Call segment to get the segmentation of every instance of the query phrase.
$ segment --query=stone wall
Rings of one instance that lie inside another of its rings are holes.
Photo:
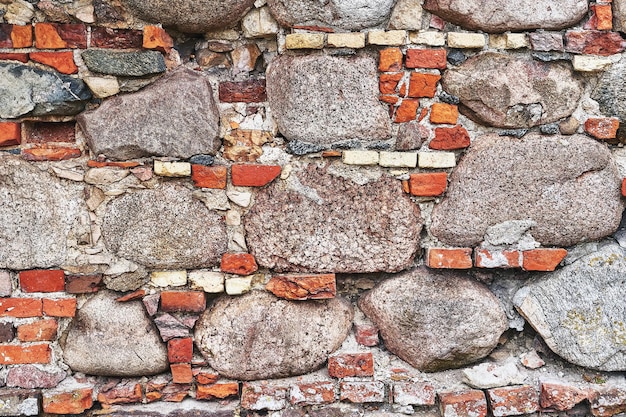
[[[620,226],[626,191],[626,132],[620,125],[626,118],[626,44],[620,31],[626,27],[626,1],[482,0],[0,0],[0,415],[221,416],[324,417],[390,416],[610,416],[626,412],[626,222]]]

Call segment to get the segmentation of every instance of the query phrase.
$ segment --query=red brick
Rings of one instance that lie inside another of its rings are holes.
[[[25,124],[25,142],[30,143],[71,142],[76,142],[75,131],[75,122],[36,122],[34,123]],[[63,53],[65,52],[52,52],[52,54]]]
[[[32,161],[58,161],[81,157],[82,153],[81,150],[77,148],[57,147],[52,147],[42,146],[22,150],[22,156],[25,160]]]
[[[621,191],[622,195],[622,196],[626,197],[626,179],[625,177],[622,181]]]
[[[90,46],[100,48],[133,49],[138,49],[142,47],[143,41],[143,31],[127,29],[116,29],[101,27],[92,27],[91,36],[91,41]]]
[[[27,293],[40,292],[57,292],[64,291],[65,287],[65,276],[63,270],[28,270],[19,272],[19,277],[20,287],[22,291]]]
[[[472,268],[472,248],[427,248],[426,264],[429,268],[442,269],[468,269]]]
[[[417,111],[419,107],[419,100],[415,99],[404,99],[396,111],[394,122],[398,123],[402,123],[409,122],[415,120],[417,115]]]
[[[19,318],[36,317],[42,316],[42,299],[24,298],[0,298],[0,316],[5,317],[15,317]]]
[[[78,72],[78,68],[74,62],[73,54],[70,50],[66,52],[30,52],[30,60],[52,67],[62,74],[74,74]]]
[[[142,299],[146,295],[146,291],[144,289],[141,289],[134,291],[125,295],[118,297],[114,300],[117,302],[125,302],[138,300]]]
[[[51,350],[49,344],[35,344],[33,345],[24,346],[16,345],[0,345],[0,365],[27,364],[45,364],[50,363],[51,357]]]
[[[244,164],[243,164],[234,164],[231,169],[232,183],[236,186],[263,186],[268,184],[280,175],[281,171],[281,167],[277,165]]]
[[[171,339],[167,342],[168,352],[168,359],[170,363],[190,363],[192,359],[193,351],[193,342],[192,338],[188,337],[189,338],[177,338]]]
[[[39,49],[62,49],[66,48],[73,49],[87,49],[87,32],[84,24],[69,24],[47,23],[35,23],[35,46]]]
[[[0,53],[0,60],[9,60],[18,61],[23,63],[27,63],[29,59],[27,53]]]
[[[605,118],[590,118],[585,121],[584,126],[586,132],[592,136],[597,139],[613,139],[616,137],[619,126],[619,120],[616,118],[611,118],[607,117]]]
[[[192,179],[195,186],[200,188],[221,189],[225,189],[227,181],[227,166],[207,166],[195,164],[192,164]]]
[[[33,40],[32,27],[29,23],[29,25],[13,25],[10,37],[11,37],[12,45],[13,48],[30,48],[33,44]]]
[[[349,401],[353,403],[364,403],[383,402],[385,395],[385,387],[383,382],[377,381],[370,381],[360,382],[357,381],[353,382],[342,382],[340,385],[340,401]]]
[[[170,368],[172,375],[172,381],[176,384],[187,384],[193,382],[193,376],[190,363],[176,363],[170,364]]]
[[[475,261],[475,266],[479,268],[520,268],[520,252],[516,250],[492,250],[476,248],[474,253]]]
[[[96,399],[105,407],[115,404],[125,404],[140,403],[143,398],[141,384],[135,382],[129,381],[117,384],[114,379],[113,382],[100,388]]]
[[[364,324],[355,324],[354,327],[355,338],[358,344],[365,346],[371,347],[379,345],[379,331],[377,327],[372,325]]]
[[[418,382],[405,382],[403,383],[396,383],[393,385],[392,392],[393,402],[397,404],[406,405],[429,406],[435,405],[436,396],[434,387],[430,384]]]
[[[434,103],[431,108],[430,117],[431,123],[442,124],[456,124],[458,119],[458,107],[455,105],[444,103]]]
[[[63,299],[43,299],[43,313],[48,316],[57,317],[74,317],[76,312],[76,298],[65,298]]]
[[[589,23],[590,29],[603,30],[612,30],[612,9],[610,4],[594,4],[590,6],[593,13]]]
[[[222,257],[220,267],[222,272],[223,272],[246,276],[258,271],[258,266],[253,255],[246,253],[225,253]]]
[[[328,404],[335,402],[335,383],[332,381],[319,381],[321,382],[303,383],[299,383],[295,384],[290,387],[289,398],[290,403],[294,405],[305,406],[311,405]]]
[[[373,356],[371,352],[365,353],[338,354],[328,357],[328,372],[331,377],[338,378],[352,377],[373,376],[374,374],[374,365]]]
[[[523,262],[522,266],[524,270],[531,271],[553,271],[565,257],[567,254],[567,250],[560,248],[539,248],[541,249],[528,250],[522,252],[523,258]]]
[[[626,412],[626,389],[619,387],[612,388],[603,388],[597,391],[595,391],[589,394],[589,400],[592,415],[598,417],[607,417]]]
[[[468,390],[466,391],[443,393],[439,393],[441,415],[444,417],[487,417],[487,404],[485,396],[483,392],[478,390]]]
[[[222,102],[245,102],[250,103],[263,102],[267,100],[265,82],[265,80],[248,80],[250,81],[232,82],[221,82],[219,86],[219,100]]]
[[[95,275],[70,275],[66,276],[65,281],[65,292],[72,294],[84,294],[97,292],[101,288],[102,284],[102,275],[97,274]]]
[[[200,291],[163,291],[161,294],[161,310],[167,312],[203,312],[206,308],[206,302],[205,293]]]
[[[388,74],[381,74],[379,78],[379,89],[380,93],[384,95],[389,94],[396,94],[397,90],[398,84],[405,74],[402,73],[392,73]]]
[[[541,384],[540,404],[543,409],[547,409],[561,411],[571,410],[577,404],[587,399],[589,394],[586,390],[582,390],[576,387],[558,383],[553,383],[545,382]]]
[[[400,48],[390,48],[382,49],[379,54],[379,66],[378,68],[380,72],[394,72],[402,70],[403,55]]]
[[[249,410],[261,410],[268,409],[273,411],[285,408],[287,404],[287,394],[288,388],[285,386],[273,383],[263,382],[248,383],[244,383],[242,387],[240,404],[242,408]]]
[[[434,172],[432,173],[416,173],[410,175],[409,184],[410,194],[417,196],[430,197],[443,195],[447,187],[447,172]]]
[[[130,168],[138,167],[142,163],[135,161],[119,161],[121,162],[113,161],[104,161],[88,160],[87,163],[88,167],[96,168],[107,167]]]
[[[444,127],[440,128],[435,128],[435,136],[429,144],[429,148],[436,150],[454,150],[466,148],[470,145],[470,138],[468,132],[464,127],[458,125],[451,128]]]
[[[239,384],[236,382],[230,382],[228,383],[218,383],[210,385],[197,385],[196,394],[196,399],[201,400],[223,399],[225,398],[237,396],[239,393]]]
[[[487,393],[492,412],[494,417],[513,416],[533,413],[539,410],[539,394],[535,388],[528,385],[522,386],[512,386],[499,388],[489,389]]]
[[[567,52],[606,56],[612,55],[623,51],[626,45],[619,33],[615,32],[587,31],[569,31],[565,33],[566,47]]]
[[[82,388],[63,392],[53,391],[43,392],[43,408],[44,412],[52,414],[80,414],[93,406],[93,402],[92,398],[93,392],[93,388]]]
[[[444,69],[447,67],[446,59],[447,57],[445,49],[408,49],[406,53],[406,68]]]
[[[163,28],[156,26],[145,26],[143,32],[143,36],[142,43],[144,48],[149,49],[157,50],[162,52],[167,53],[173,48],[173,40],[167,32]]]
[[[441,78],[441,76],[436,74],[416,73],[411,73],[409,89],[408,96],[418,98],[422,97],[431,98],[435,97],[437,86],[437,84]]]
[[[336,295],[336,281],[335,274],[320,274],[316,275],[298,274],[292,274],[288,275],[272,276],[265,289],[279,297],[291,300],[324,299],[334,298]]]
[[[23,342],[52,341],[56,339],[58,327],[58,322],[54,319],[43,319],[31,323],[19,325],[17,328],[17,335],[19,340]]]
[[[0,147],[18,145],[21,143],[21,124],[12,122],[0,122]]]

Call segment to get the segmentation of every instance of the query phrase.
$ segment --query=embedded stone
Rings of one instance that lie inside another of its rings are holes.
[[[517,2],[504,2],[496,0],[426,0],[422,7],[445,20],[468,29],[484,31],[490,33],[500,33],[510,31],[522,31],[536,29],[562,29],[573,25],[580,21],[586,14],[588,10],[588,1],[584,0],[524,0]]]
[[[90,71],[105,74],[120,76],[131,76],[138,77],[162,73],[166,71],[165,61],[161,53],[154,51],[124,52],[94,49],[83,51],[81,55],[86,65]]]
[[[97,155],[103,154],[110,158],[122,160],[154,155],[187,158],[199,154],[215,154],[220,146],[219,133],[219,115],[213,97],[212,89],[207,79],[197,72],[189,70],[178,70],[162,78],[153,84],[135,93],[115,97],[105,101],[98,109],[86,112],[78,116],[77,120],[86,137],[92,152]],[[188,104],[194,102],[194,118],[188,115]]]
[[[378,101],[378,84],[377,65],[374,59],[365,56],[339,57],[320,55],[297,56],[282,55],[272,61],[267,71],[266,87],[268,99],[280,131],[288,140],[296,140],[313,144],[329,144],[341,141],[355,139],[371,142],[388,139],[390,135],[390,122],[387,109]]]
[[[192,191],[182,186],[169,183],[155,189],[139,191],[123,195],[108,203],[102,227],[103,238],[107,247],[121,257],[151,268],[172,269],[208,267],[218,265],[222,254],[226,252],[227,238],[224,221],[217,213],[208,209],[199,200],[192,198]]]
[[[584,135],[562,136],[542,136],[538,134],[528,134],[520,139],[489,134],[476,139],[451,175],[446,197],[433,210],[431,231],[440,241],[453,246],[475,246],[484,241],[490,227],[523,221],[535,222],[528,231],[532,237],[543,245],[570,246],[583,241],[599,239],[612,233],[618,228],[624,206],[620,196],[621,181],[610,151],[602,144]]]
[[[618,62],[613,64],[602,74],[596,87],[591,96],[599,105],[600,111],[603,115],[617,117],[622,123],[626,122],[626,60],[623,59]]]
[[[516,58],[496,53],[486,53],[469,59],[456,68],[449,69],[444,76],[442,82],[443,88],[449,93],[459,97],[461,112],[479,123],[497,127],[510,128],[526,128],[554,122],[571,115],[577,106],[583,91],[583,83],[573,72],[569,64],[561,63],[546,63],[533,60]]]
[[[612,8],[613,16],[613,30],[622,32],[626,30],[626,0],[613,0],[613,10]]]
[[[309,373],[323,366],[329,355],[341,345],[350,330],[353,317],[352,307],[344,300],[337,298],[321,301],[289,301],[277,298],[266,292],[254,291],[239,297],[222,296],[215,301],[210,309],[205,312],[197,323],[194,338],[199,349],[207,359],[211,367],[221,375],[229,378],[243,380],[253,380],[285,377]]]
[[[80,308],[70,326],[65,339],[61,341],[65,363],[75,372],[82,372],[89,375],[114,376],[126,377],[151,375],[166,371],[168,366],[166,345],[162,343],[157,330],[145,311],[141,301],[132,301],[121,303],[115,301],[118,295],[109,291],[100,291]]]
[[[423,267],[402,273],[381,282],[373,289],[359,300],[359,307],[377,326],[387,349],[421,371],[431,372],[460,367],[478,360],[488,355],[496,346],[501,335],[508,327],[508,321],[501,305],[488,288],[463,274],[449,271],[438,272]]]
[[[31,389],[38,388],[54,388],[66,377],[66,373],[61,370],[49,371],[43,370],[33,365],[23,365],[21,366],[11,367],[8,372],[6,383],[8,387],[15,387]]]
[[[390,177],[383,176],[359,186],[360,178],[356,177],[351,179],[333,165],[322,168],[310,165],[298,171],[294,170],[285,181],[277,181],[262,189],[256,194],[256,203],[244,217],[247,244],[259,265],[278,271],[307,272],[315,273],[332,272],[339,273],[396,272],[409,267],[419,247],[419,238],[422,225],[419,209],[402,190],[400,181]]]

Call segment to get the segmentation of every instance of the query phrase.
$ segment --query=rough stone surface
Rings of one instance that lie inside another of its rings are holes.
[[[12,119],[27,115],[37,116],[56,115],[72,115],[81,112],[85,106],[85,102],[92,98],[89,89],[82,80],[59,74],[53,71],[46,71],[23,65],[11,63],[0,63],[0,118]]]
[[[613,14],[613,30],[622,32],[626,30],[626,0],[613,0],[613,6],[612,10]]]
[[[620,196],[620,179],[611,154],[604,145],[586,136],[544,136],[529,134],[520,139],[492,134],[477,138],[450,177],[450,183],[445,199],[433,210],[431,232],[444,243],[459,246],[474,246],[482,242],[489,228],[505,222],[520,221],[530,221],[536,223],[529,231],[534,239],[544,245],[570,246],[581,241],[594,240],[610,234],[618,228],[624,206]]]
[[[77,119],[81,128],[86,134],[90,148],[95,155],[104,154],[109,158],[128,159],[154,155],[187,158],[197,154],[209,154],[214,155],[220,146],[219,135],[219,116],[214,100],[210,84],[200,73],[189,70],[178,70],[137,93],[116,97],[106,101],[98,109],[81,114]],[[194,116],[188,115],[190,102],[194,105]]]
[[[296,26],[313,26],[330,27],[353,31],[369,28],[382,24],[388,19],[395,4],[396,0],[333,0],[322,2],[313,2],[306,0],[268,0],[268,4],[273,15],[282,25],[291,27]]]
[[[511,128],[526,128],[557,121],[572,114],[576,108],[583,89],[583,82],[575,76],[570,66],[563,63],[548,63],[516,58],[496,53],[486,53],[467,60],[457,68],[449,69],[442,79],[443,87],[447,92],[459,97],[463,114],[480,123],[498,127]]]
[[[152,268],[161,268],[168,269],[205,267],[218,265],[222,254],[226,251],[227,239],[224,221],[218,214],[209,210],[199,201],[192,198],[192,192],[186,188],[171,183],[152,190],[144,190],[118,197],[108,204],[102,227],[103,237],[108,248],[122,257]]]
[[[487,356],[495,347],[500,336],[508,327],[508,322],[504,311],[495,297],[485,286],[468,278],[464,274],[449,272],[438,272],[424,268],[419,268],[398,275],[383,281],[359,300],[359,307],[377,326],[387,348],[399,357],[420,370],[430,372],[463,366]]]
[[[523,0],[515,2],[496,0],[425,0],[423,8],[435,14],[448,21],[468,29],[484,31],[490,33],[499,33],[509,31],[521,31],[540,28],[548,30],[566,28],[580,21],[586,14],[588,10],[588,0]]]
[[[22,365],[24,366],[12,367],[7,374],[7,386],[31,389],[36,388],[55,388],[66,376],[66,372],[59,370],[57,370],[50,372],[41,369],[33,365]]]
[[[390,177],[382,177],[365,185],[359,185],[352,180],[333,173],[333,165],[321,168],[310,165],[298,171],[292,172],[286,181],[277,181],[257,194],[255,204],[244,218],[248,247],[259,265],[281,271],[308,272],[352,272],[359,273],[383,271],[395,272],[409,267],[419,246],[419,237],[422,224],[418,207],[402,192],[400,182]]]
[[[377,65],[372,58],[363,56],[349,57],[335,57],[322,55],[306,56],[295,56],[283,55],[272,61],[267,71],[266,87],[269,103],[281,133],[289,140],[296,140],[313,144],[328,144],[344,140],[357,139],[368,141],[384,140],[390,137],[390,121],[386,110],[378,100],[378,79],[376,71]]]
[[[255,0],[145,0],[121,0],[131,13],[147,21],[177,28],[180,32],[202,33],[231,26],[238,22],[253,5]]]
[[[82,52],[82,57],[86,65],[90,71],[100,73],[121,76],[134,76],[138,77],[157,74],[161,73],[166,71],[165,61],[161,53],[155,51],[123,52],[93,49]]]
[[[622,59],[617,63],[613,64],[609,69],[602,74],[596,87],[592,94],[592,98],[598,102],[600,110],[604,116],[611,116],[619,118],[622,123],[626,122],[626,59]]]
[[[17,157],[7,155],[0,158],[0,243],[0,268],[7,268],[16,270],[54,267],[65,263],[67,254],[67,239],[81,214],[87,217],[87,213],[81,187],[70,181],[62,181]]]
[[[66,338],[62,343],[64,359],[73,371],[93,375],[130,377],[157,374],[168,369],[166,345],[161,342],[156,329],[146,313],[140,300],[121,303],[115,301],[119,294],[107,291],[101,291],[90,299],[78,310],[75,318],[70,325]]]
[[[232,379],[251,380],[286,377],[311,372],[322,366],[327,359],[328,355],[337,349],[348,334],[353,317],[352,307],[340,298],[316,302],[302,301],[296,302],[279,299],[266,292],[255,291],[240,297],[232,297],[224,296],[216,300],[210,309],[205,312],[196,324],[195,339],[198,347],[208,360],[210,365],[222,375]]]
[[[626,371],[626,355],[624,348],[626,341],[626,307],[623,302],[626,292],[624,281],[626,270],[626,254],[616,243],[604,247],[597,252],[585,256],[555,272],[549,273],[521,288],[514,297],[514,302],[519,311],[543,338],[546,343],[554,352],[568,361],[584,367],[605,371]]]

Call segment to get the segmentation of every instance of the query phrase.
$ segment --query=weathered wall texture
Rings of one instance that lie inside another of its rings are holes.
[[[0,415],[377,417],[580,416],[610,416],[626,412],[626,224],[622,222],[626,169],[626,40],[626,0],[183,0],[0,0]]]

